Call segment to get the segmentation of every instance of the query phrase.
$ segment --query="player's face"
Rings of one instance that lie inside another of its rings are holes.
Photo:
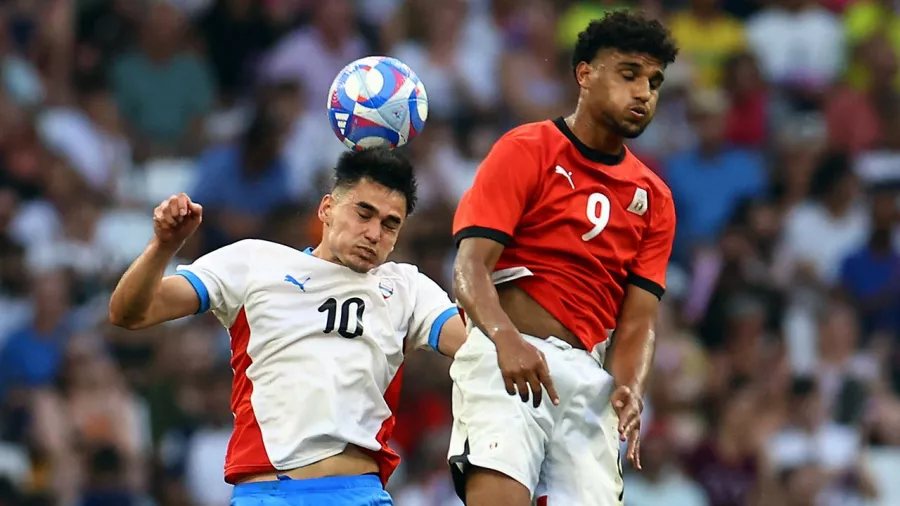
[[[393,249],[406,216],[406,198],[401,194],[364,178],[352,188],[337,191],[324,197],[317,213],[324,224],[323,235],[323,243],[338,262],[357,272],[366,272],[382,264]]]
[[[636,138],[644,131],[651,121],[655,113],[660,87],[664,79],[662,63],[643,53],[627,53],[611,50],[602,50],[590,64],[581,63],[575,72],[582,91],[580,100],[587,108],[594,120],[602,124],[612,132],[625,138]]]

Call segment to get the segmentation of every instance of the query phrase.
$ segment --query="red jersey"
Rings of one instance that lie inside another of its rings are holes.
[[[470,237],[490,238],[506,246],[494,270],[495,283],[511,279],[580,339],[588,350],[607,339],[607,330],[615,328],[627,284],[633,284],[662,298],[665,288],[665,275],[675,233],[675,212],[671,191],[661,179],[626,149],[618,157],[590,149],[572,133],[562,118],[523,125],[509,132],[497,142],[479,168],[472,186],[461,199],[455,216],[453,230],[456,243]]]

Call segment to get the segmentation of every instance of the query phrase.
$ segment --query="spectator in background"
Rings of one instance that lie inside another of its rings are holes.
[[[769,131],[769,92],[757,66],[755,58],[749,53],[739,53],[728,59],[724,64],[723,79],[723,86],[729,98],[729,107],[726,117],[726,137],[733,145],[746,148],[760,149],[764,147]]]
[[[679,467],[667,427],[659,422],[650,428],[642,436],[642,457],[647,461],[640,473],[631,473],[626,477],[627,501],[628,506],[653,506],[665,504],[667,506],[706,506],[708,502],[705,492],[695,483],[683,475]]]
[[[701,88],[719,88],[722,84],[723,67],[726,62],[745,48],[746,43],[743,26],[739,21],[721,10],[718,0],[690,0],[688,8],[675,13],[669,20],[669,27],[679,46],[679,58],[685,58],[692,65],[694,72],[694,85]]]
[[[162,443],[164,463],[168,474],[183,480],[186,494],[194,506],[215,506],[228,503],[231,497],[232,487],[220,479],[225,460],[226,450],[232,429],[233,417],[230,406],[232,377],[228,368],[220,367],[207,373],[199,387],[202,391],[202,406],[197,411],[197,415],[187,423],[171,431],[164,436]]]
[[[844,259],[841,266],[840,275],[840,285],[861,313],[862,330],[867,335],[876,332],[883,332],[889,335],[900,332],[900,254],[895,236],[895,229],[900,222],[898,210],[896,192],[889,190],[877,190],[872,193],[870,215],[872,230],[867,243]]]
[[[18,53],[13,35],[9,33],[10,20],[6,12],[0,12],[0,77],[0,82],[7,95],[13,102],[26,107],[36,107],[43,101],[45,92],[39,73],[28,59],[24,58]]]
[[[468,108],[477,103],[478,81],[486,80],[493,81],[494,77],[485,72],[493,62],[489,54],[479,55],[465,45],[465,22],[470,10],[465,0],[445,0],[439,3],[413,1],[406,11],[404,20],[411,35],[420,35],[419,40],[411,40],[397,45],[390,53],[413,68],[426,87],[429,100],[429,117],[441,120],[458,120]],[[414,25],[420,25],[417,31]]]
[[[28,326],[10,334],[0,349],[0,399],[4,398],[13,388],[33,388],[50,386],[55,380],[63,363],[64,351],[72,332],[70,289],[69,279],[64,272],[48,272],[34,280],[31,289],[33,308],[33,320]]]
[[[197,185],[191,193],[192,199],[204,206],[204,248],[211,250],[250,236],[260,227],[267,215],[279,207],[291,201],[288,166],[281,155],[282,140],[286,132],[288,120],[270,110],[259,110],[243,137],[237,142],[208,149],[199,159]]]
[[[862,421],[868,399],[880,379],[880,370],[878,361],[872,349],[860,349],[859,322],[856,314],[851,307],[839,302],[830,302],[820,316],[818,328],[819,339],[818,364],[815,374],[816,381],[820,387],[823,408],[828,418],[845,425],[856,425]]]
[[[752,17],[747,24],[747,35],[749,44],[767,78],[773,82],[793,88],[821,91],[835,81],[844,68],[845,57],[843,29],[837,17],[823,8],[814,0],[776,0],[767,7]]]
[[[70,106],[62,106],[46,109],[37,119],[38,132],[43,142],[55,153],[64,158],[69,165],[75,168],[93,190],[117,194],[117,183],[131,171],[132,157],[131,146],[123,130],[114,99],[102,76],[87,76],[76,84],[76,102]]]
[[[562,71],[565,67],[553,45],[554,12],[550,4],[532,1],[524,10],[522,22],[522,33],[501,63],[501,85],[502,93],[510,109],[511,123],[516,124],[540,121],[562,115],[570,101],[569,91],[575,88],[567,81],[572,75]]]
[[[791,391],[790,402],[792,407],[790,423],[767,442],[767,449],[770,461],[777,472],[807,465],[818,467],[825,473],[824,482],[828,484],[825,491],[829,496],[816,498],[831,506],[853,504],[861,499],[862,495],[871,496],[875,495],[863,469],[859,465],[861,442],[861,434],[854,428],[829,421],[825,414],[819,385],[814,378],[800,377],[794,380]]]
[[[726,142],[725,117],[727,102],[721,91],[703,90],[694,93],[689,100],[689,114],[698,136],[697,146],[689,151],[674,156],[668,161],[665,173],[674,198],[678,202],[677,211],[679,224],[676,239],[675,259],[684,263],[690,256],[690,245],[710,244],[714,241],[735,210],[735,203],[743,198],[756,195],[766,189],[766,173],[762,158],[759,153],[731,146]]]
[[[147,480],[144,451],[149,440],[141,403],[127,387],[104,348],[104,344],[91,335],[81,335],[71,341],[66,350],[65,364],[58,377],[60,390],[42,389],[36,393],[33,411],[35,436],[39,449],[45,457],[52,474],[51,487],[54,495],[62,506],[73,505],[90,480],[92,472],[118,471],[119,463],[113,463],[113,469],[99,469],[84,465],[83,457],[88,456],[92,461],[99,454],[102,460],[110,461],[108,447],[115,455],[115,460],[121,459],[122,489],[135,494],[143,492]]]
[[[833,149],[846,151],[852,154],[879,147],[886,137],[892,135],[887,130],[896,116],[897,104],[900,100],[895,83],[898,77],[898,54],[889,44],[885,34],[879,34],[862,42],[854,48],[860,70],[865,71],[866,79],[857,85],[843,84],[832,94],[825,104],[824,109],[828,130],[829,143]]]
[[[688,474],[697,481],[705,492],[710,506],[732,506],[740,504],[753,504],[753,499],[759,497],[763,462],[759,453],[759,440],[758,431],[755,426],[759,404],[756,393],[751,388],[744,386],[732,390],[729,396],[719,404],[719,416],[711,433],[688,460]]]
[[[248,88],[251,83],[252,70],[256,61],[275,40],[275,35],[264,15],[262,3],[254,0],[227,0],[216,2],[198,23],[206,46],[206,50],[222,99],[227,103],[234,103],[240,93]]]
[[[186,21],[177,8],[166,2],[152,2],[147,7],[146,19],[141,27],[141,43],[139,49],[122,55],[115,62],[112,68],[111,78],[120,110],[135,142],[135,154],[140,160],[149,157],[182,156],[194,154],[202,141],[202,117],[212,108],[214,89],[211,76],[204,62],[186,49]]]
[[[900,17],[894,0],[856,0],[849,3],[843,15],[843,20],[847,43],[850,48],[855,48],[874,37],[885,37],[894,54],[900,54]],[[848,68],[848,78],[853,87],[866,88],[865,83],[870,77],[867,70],[856,61]],[[900,88],[900,78],[896,78],[893,83],[896,88]]]
[[[311,23],[290,33],[280,40],[268,54],[264,56],[261,80],[265,83],[275,83],[289,81],[299,81],[306,94],[304,102],[309,108],[317,108],[326,103],[328,91],[334,78],[346,64],[366,55],[367,49],[365,42],[358,32],[355,21],[355,10],[350,0],[329,0],[321,2],[313,2]]]
[[[841,264],[848,255],[862,245],[868,236],[870,228],[867,211],[859,199],[859,183],[849,164],[847,155],[830,155],[821,163],[813,178],[812,189],[813,200],[798,206],[786,216],[782,245],[784,258],[788,271],[794,273],[787,278],[814,286],[832,286],[838,279]]]

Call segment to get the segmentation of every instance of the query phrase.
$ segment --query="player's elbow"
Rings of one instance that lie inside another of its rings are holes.
[[[141,318],[130,317],[110,307],[108,322],[117,327],[129,330],[138,330],[144,328],[146,326]]]
[[[142,316],[129,313],[117,299],[114,293],[110,301],[108,315],[108,322],[114,326],[130,330],[137,330],[146,327],[145,320]]]

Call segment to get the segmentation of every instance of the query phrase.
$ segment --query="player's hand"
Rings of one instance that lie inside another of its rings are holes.
[[[641,416],[643,408],[643,401],[630,387],[621,385],[612,393],[611,403],[619,419],[618,428],[619,436],[621,441],[628,441],[626,457],[635,469],[641,469],[640,458],[640,438]]]
[[[512,396],[516,395],[517,391],[523,402],[528,402],[530,389],[534,407],[538,407],[542,399],[542,384],[554,405],[559,405],[559,398],[552,381],[544,355],[541,351],[523,339],[519,333],[513,330],[508,332],[504,335],[497,335],[493,338],[497,348],[499,366],[505,383],[506,391]]]
[[[157,239],[162,245],[178,247],[195,232],[202,221],[202,206],[191,201],[185,193],[169,197],[155,208],[153,215],[154,232]]]

